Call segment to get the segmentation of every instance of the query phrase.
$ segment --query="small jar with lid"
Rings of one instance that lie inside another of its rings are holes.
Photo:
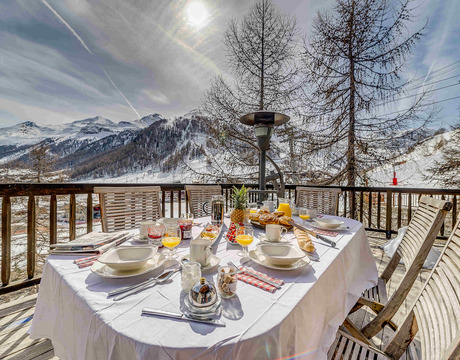
[[[216,303],[218,299],[217,292],[215,286],[211,283],[206,281],[205,277],[201,277],[200,282],[196,283],[192,288],[189,293],[189,300],[191,305],[197,308],[205,308],[210,307]]]
[[[217,280],[217,285],[219,294],[224,298],[229,298],[233,297],[236,293],[237,279],[237,269],[232,266],[223,266],[218,269]]]

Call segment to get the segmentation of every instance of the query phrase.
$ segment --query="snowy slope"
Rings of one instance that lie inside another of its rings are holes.
[[[435,165],[435,162],[442,160],[442,154],[448,151],[451,146],[456,146],[455,142],[450,141],[454,136],[458,136],[459,129],[441,134],[436,135],[426,140],[417,146],[411,152],[399,157],[395,162],[397,163],[404,162],[406,163],[396,166],[396,175],[399,187],[426,187],[430,188],[438,186],[436,180],[432,179],[431,175],[427,170]],[[385,186],[392,185],[393,173],[393,166],[390,164],[375,169],[368,172],[369,186]]]

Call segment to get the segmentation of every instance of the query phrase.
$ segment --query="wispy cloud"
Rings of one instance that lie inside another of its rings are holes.
[[[68,29],[79,41],[84,48],[92,55],[94,56],[93,52],[89,48],[83,40],[77,33],[59,14],[50,6],[46,0],[41,0],[51,11]],[[112,85],[128,104],[140,119],[141,117],[137,111],[119,88],[99,62],[95,58],[95,61],[99,67],[104,73]]]

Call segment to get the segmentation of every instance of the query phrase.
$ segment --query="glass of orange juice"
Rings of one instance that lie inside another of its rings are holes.
[[[303,207],[298,209],[299,211],[299,216],[304,222],[305,224],[306,220],[310,219],[310,214],[309,209]]]
[[[170,225],[166,226],[164,235],[162,239],[162,243],[165,247],[169,249],[168,253],[166,255],[166,259],[170,260],[175,258],[177,256],[175,253],[174,249],[179,245],[181,241],[181,237],[180,228],[178,225]]]
[[[258,209],[257,208],[257,203],[250,203],[249,205],[250,213],[253,214],[257,213]]]
[[[250,226],[244,226],[244,231],[238,232],[237,230],[237,235],[235,239],[237,243],[243,247],[243,251],[238,253],[239,256],[244,257],[248,257],[249,255],[248,250],[247,252],[248,245],[250,245],[253,241],[253,235],[254,237],[253,228]]]

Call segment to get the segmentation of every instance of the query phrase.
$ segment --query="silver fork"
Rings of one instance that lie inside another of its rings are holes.
[[[281,288],[281,286],[275,282],[272,281],[265,278],[261,277],[256,274],[251,272],[250,275],[251,276],[258,279],[259,280],[269,284],[279,289]],[[229,261],[228,264],[236,268],[237,269],[237,273],[245,273],[237,267],[233,262]]]

